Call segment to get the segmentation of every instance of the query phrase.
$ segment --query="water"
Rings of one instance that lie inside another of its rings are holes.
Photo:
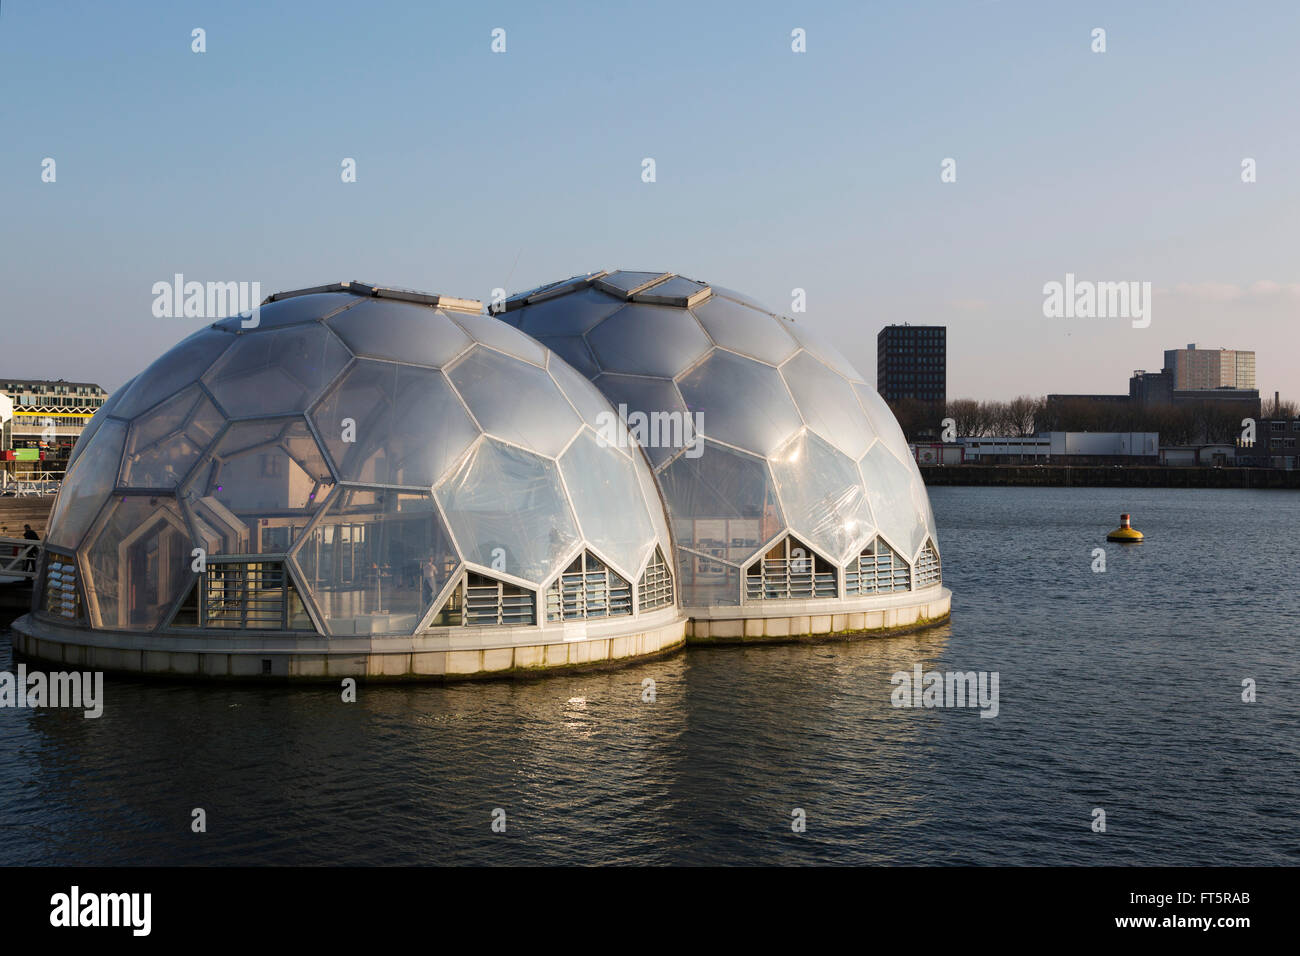
[[[852,863],[857,864],[1295,864],[1300,861],[1300,788],[1295,691],[1300,676],[1296,574],[1300,495],[1279,491],[939,488],[931,491],[954,609],[950,625],[915,635],[842,644],[702,649],[616,671],[520,683],[362,688],[359,703],[344,705],[336,688],[219,686],[111,680],[105,715],[95,721],[70,712],[0,710],[0,864]],[[895,709],[890,704],[890,676],[919,662],[927,669],[999,671],[1000,715],[987,720],[973,710]],[[1136,548],[1104,544],[1123,510],[1148,539]],[[1258,681],[1258,703],[1241,703],[1241,680]],[[1092,548],[1106,546],[1107,573],[1092,573]],[[208,833],[190,832],[191,810],[207,811]],[[791,832],[792,809],[806,811],[807,832]],[[645,677],[656,680],[657,702],[640,701]],[[506,810],[506,833],[491,832],[493,809]],[[1105,834],[1090,829],[1097,806],[1107,814]],[[0,670],[12,670],[8,642],[2,641]]]

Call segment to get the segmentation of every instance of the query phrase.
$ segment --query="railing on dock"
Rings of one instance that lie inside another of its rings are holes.
[[[34,580],[41,550],[41,542],[22,538],[0,537],[0,579],[19,578]]]

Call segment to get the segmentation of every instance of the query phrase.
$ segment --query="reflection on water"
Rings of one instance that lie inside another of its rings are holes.
[[[1271,492],[935,489],[946,580],[955,593],[952,623],[923,633],[853,643],[700,649],[614,671],[530,681],[438,686],[364,686],[355,705],[329,687],[247,687],[109,679],[105,715],[94,721],[69,712],[0,710],[0,863],[90,863],[1295,863],[1300,857],[1293,694],[1298,668],[1294,537],[1278,530],[1300,526],[1300,499]],[[990,670],[1002,675],[998,718],[980,720],[978,710],[895,709],[890,703],[890,675],[919,663],[924,670]],[[1092,552],[1125,509],[1149,538],[1140,548],[1108,547],[1108,573],[1091,573]],[[1240,680],[1249,675],[1261,684],[1258,704],[1240,703]],[[1091,833],[1091,810],[1107,809],[1108,833]],[[190,833],[191,810],[207,812],[208,833]],[[793,810],[806,812],[806,833],[791,832]],[[506,833],[491,831],[495,808],[506,811]],[[0,643],[0,670],[12,670],[7,641]],[[641,699],[646,677],[656,682],[653,703]]]

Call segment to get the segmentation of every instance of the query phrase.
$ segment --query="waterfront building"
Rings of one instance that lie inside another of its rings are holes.
[[[676,540],[676,563],[691,640],[752,639],[867,630],[947,616],[949,593],[941,587],[939,546],[926,490],[902,432],[882,398],[837,350],[806,324],[778,315],[741,293],[670,273],[616,270],[574,277],[513,295],[499,312],[499,319],[538,338],[590,378],[630,425],[658,420],[689,422],[694,432],[675,442],[651,433],[645,449],[661,489]]]
[[[946,404],[946,326],[887,325],[877,335],[877,371],[876,388],[881,398],[890,403],[909,399],[942,407]]]
[[[1171,377],[1173,390],[1201,390],[1226,388],[1246,390],[1256,389],[1254,351],[1222,349],[1200,349],[1193,343],[1182,349],[1164,350],[1164,367]]]
[[[1294,469],[1300,464],[1300,453],[1297,449],[1300,438],[1300,419],[1269,418],[1256,420],[1254,444],[1239,441],[1237,447],[1237,460],[1240,464],[1258,467]]]
[[[633,302],[645,284],[601,274],[612,294],[594,284],[546,294],[548,309],[532,312],[531,296],[511,303],[526,331],[484,314],[477,301],[347,283],[277,294],[262,305],[256,328],[226,318],[189,336],[111,396],[78,441],[54,508],[31,614],[15,623],[15,647],[32,656],[109,669],[227,677],[460,677],[627,660],[672,650],[687,639],[751,638],[916,626],[947,617],[950,593],[941,586],[938,545],[924,488],[888,409],[831,346],[723,290],[675,282]],[[610,378],[670,389],[682,408],[640,400],[637,409],[695,411],[681,447],[665,450],[626,407],[640,393],[611,386]],[[568,336],[591,348],[590,366],[579,372],[547,344],[582,360]],[[690,353],[679,374],[663,374]]]
[[[982,464],[1047,463],[1069,464],[1156,464],[1160,456],[1159,434],[1152,432],[1077,432],[1051,431],[1024,437],[980,437],[960,438],[959,442],[965,450],[964,461]]]
[[[106,401],[108,393],[97,384],[59,380],[0,378],[0,386],[12,409],[4,447],[7,471],[14,476],[40,471],[60,474],[64,472],[72,449],[78,437],[93,415]]]

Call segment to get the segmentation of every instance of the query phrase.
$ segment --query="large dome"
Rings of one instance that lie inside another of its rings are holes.
[[[690,609],[794,598],[844,598],[883,591],[916,590],[940,585],[937,537],[925,487],[904,436],[887,406],[840,352],[801,322],[777,315],[740,293],[668,273],[618,271],[574,277],[510,297],[498,314],[501,319],[537,338],[587,375],[632,427],[647,425],[647,450],[666,500],[676,540],[683,604]],[[669,442],[652,423],[686,422]]]
[[[314,632],[334,638],[416,634],[438,626],[535,624],[638,614],[673,602],[663,556],[671,554],[667,527],[650,472],[634,442],[608,440],[611,408],[590,383],[538,342],[482,314],[477,302],[342,284],[275,297],[260,308],[260,325],[246,330],[237,316],[197,331],[159,358],[105,404],[89,425],[56,503],[47,540],[57,579],[82,579],[70,618],[97,629],[176,633],[227,627]]]

